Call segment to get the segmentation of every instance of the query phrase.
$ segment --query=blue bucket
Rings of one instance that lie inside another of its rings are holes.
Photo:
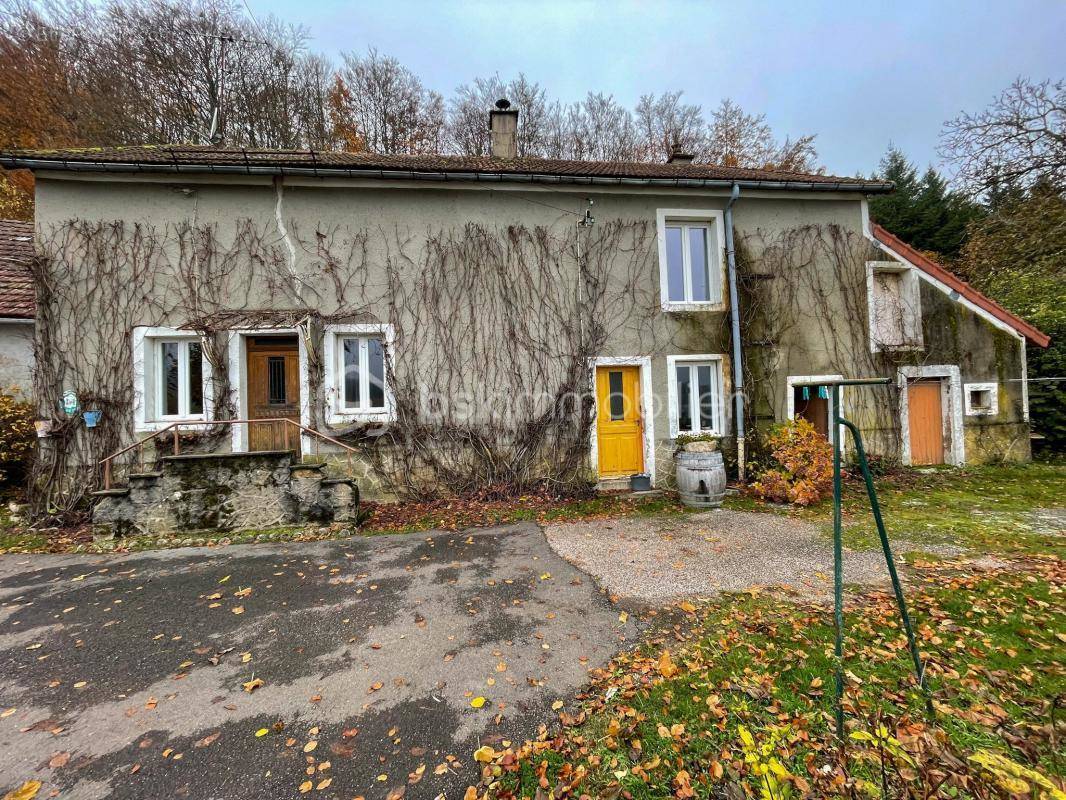
[[[90,410],[83,413],[84,420],[87,428],[93,428],[97,426],[102,416],[102,411],[96,410]]]

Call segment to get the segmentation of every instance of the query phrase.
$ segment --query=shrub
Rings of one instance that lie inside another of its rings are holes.
[[[770,452],[770,466],[760,473],[751,490],[760,498],[776,502],[787,502],[804,506],[814,504],[831,493],[833,472],[832,448],[829,442],[817,432],[809,421],[800,418],[791,422],[775,426],[768,434],[766,443]]]
[[[29,403],[21,401],[8,394],[0,394],[0,485],[22,480],[28,472],[34,450],[35,434],[33,407]]]

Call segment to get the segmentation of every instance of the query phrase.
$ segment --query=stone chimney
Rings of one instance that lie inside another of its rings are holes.
[[[675,142],[672,148],[670,156],[666,163],[681,165],[690,164],[694,161],[694,155],[685,152],[679,142]]]
[[[489,127],[491,134],[491,157],[502,159],[513,159],[517,157],[517,137],[518,111],[510,108],[510,102],[504,98],[496,101],[495,108],[490,111]]]

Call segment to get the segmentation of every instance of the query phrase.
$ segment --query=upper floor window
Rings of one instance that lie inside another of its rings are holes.
[[[680,210],[658,210],[658,227],[662,308],[666,310],[699,310],[722,303],[720,241],[722,211]]]
[[[871,349],[875,352],[888,350],[921,348],[923,340],[921,324],[920,288],[914,271],[896,262],[869,262],[867,266],[868,298],[870,321]]]

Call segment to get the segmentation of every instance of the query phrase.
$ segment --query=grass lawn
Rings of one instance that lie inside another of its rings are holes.
[[[1062,559],[1062,516],[1032,514],[1037,509],[1062,510],[1066,502],[1066,467],[1037,464],[904,474],[878,480],[891,538],[918,543],[953,544],[998,557],[994,564],[914,558],[906,569],[907,593],[936,713],[932,721],[925,714],[925,696],[916,683],[896,607],[890,594],[875,592],[848,595],[845,700],[847,735],[844,748],[836,741],[833,722],[833,629],[831,609],[758,592],[722,597],[698,607],[683,603],[674,620],[636,650],[617,657],[538,740],[479,755],[485,762],[483,781],[467,797],[530,798],[796,797],[1065,797],[1066,761],[1061,743],[1066,730],[1066,566]],[[846,542],[853,547],[877,546],[861,483],[852,480],[846,487]],[[792,513],[829,526],[832,505],[824,504]],[[757,511],[750,498],[736,497],[728,505]]]

